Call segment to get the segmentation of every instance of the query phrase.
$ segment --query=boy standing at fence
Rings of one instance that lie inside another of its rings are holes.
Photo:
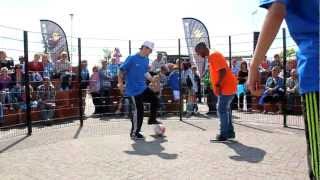
[[[273,41],[274,40],[284,18],[285,19],[291,35],[299,48],[299,52],[297,53],[298,65],[298,75],[300,92],[302,95],[304,103],[304,111],[308,158],[310,179],[315,180],[320,180],[320,132],[319,109],[319,0],[310,0],[306,1],[292,0],[260,0],[260,6],[269,9],[265,19],[256,48],[249,72],[248,86],[251,91],[255,92],[256,83],[259,77],[257,71],[258,67]]]
[[[220,119],[220,132],[217,136],[213,141],[225,141],[229,139],[235,138],[235,134],[233,125],[232,121],[231,108],[232,99],[233,100],[237,91],[237,79],[232,73],[231,69],[229,68],[223,55],[217,51],[210,53],[210,51],[207,47],[205,43],[201,42],[202,43],[197,44],[195,48],[196,53],[200,56],[204,58],[208,58],[208,61],[210,73],[210,78],[213,88],[214,93],[218,98],[217,105],[217,109],[218,115]]]
[[[123,85],[124,73],[126,78],[125,83],[126,82],[124,95],[129,97],[133,108],[132,111],[132,119],[131,117],[132,126],[130,136],[133,140],[143,140],[144,136],[140,132],[142,126],[144,114],[144,108],[143,103],[147,102],[151,104],[151,110],[149,119],[148,124],[160,124],[160,122],[156,120],[156,116],[159,105],[159,101],[155,93],[148,87],[147,88],[146,79],[153,83],[153,79],[148,71],[149,60],[148,56],[151,54],[154,47],[154,43],[147,41],[142,44],[139,53],[128,57],[124,63],[120,66],[120,70],[118,78],[118,86],[121,92],[123,92]]]

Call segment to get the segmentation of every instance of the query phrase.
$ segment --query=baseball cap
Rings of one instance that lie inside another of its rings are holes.
[[[146,47],[152,50],[154,49],[154,43],[149,41],[145,41],[142,45],[142,47]]]

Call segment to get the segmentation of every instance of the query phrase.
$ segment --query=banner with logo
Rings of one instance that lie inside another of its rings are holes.
[[[201,21],[194,18],[183,18],[183,23],[185,35],[186,42],[189,56],[192,63],[192,64],[196,65],[201,76],[202,76],[207,68],[207,64],[205,59],[196,55],[196,53],[194,50],[195,47],[198,43],[203,42],[210,48],[210,42],[209,35],[208,31],[206,27]]]
[[[63,51],[67,52],[69,61],[70,59],[69,53],[68,49],[67,38],[65,33],[63,29],[56,23],[50,20],[40,20],[41,28],[42,35],[44,44],[45,50],[49,55],[50,59],[54,62],[58,60],[60,55]]]

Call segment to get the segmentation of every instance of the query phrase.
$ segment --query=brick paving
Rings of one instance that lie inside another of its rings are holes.
[[[80,129],[77,121],[66,126],[57,127],[53,126],[42,129],[36,129],[34,134],[28,137],[16,136],[0,139],[0,180],[57,179],[62,180],[95,179],[99,180],[112,179],[192,179],[224,180],[245,179],[256,179],[302,180],[307,179],[306,147],[303,131],[284,128],[274,123],[258,123],[265,117],[265,121],[273,118],[269,116],[259,116],[259,122],[254,123],[257,116],[248,114],[245,119],[240,118],[235,125],[237,137],[235,142],[223,143],[210,143],[209,139],[214,137],[217,133],[219,124],[216,118],[190,118],[183,122],[178,121],[176,117],[164,119],[167,130],[165,138],[153,138],[153,127],[144,123],[143,130],[146,137],[146,141],[134,142],[129,139],[128,132],[130,124],[128,120],[122,119],[89,119],[85,121],[84,127]]]

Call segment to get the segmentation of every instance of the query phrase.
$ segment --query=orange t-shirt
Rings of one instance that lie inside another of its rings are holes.
[[[208,58],[208,62],[209,66],[211,83],[212,83],[214,92],[216,96],[220,95],[216,92],[215,84],[218,82],[219,76],[219,70],[224,69],[226,69],[226,74],[222,81],[221,82],[221,87],[220,85],[222,95],[232,95],[236,94],[237,90],[237,83],[238,83],[236,78],[233,74],[231,70],[228,66],[224,57],[221,53],[217,52],[214,52],[210,54]]]

